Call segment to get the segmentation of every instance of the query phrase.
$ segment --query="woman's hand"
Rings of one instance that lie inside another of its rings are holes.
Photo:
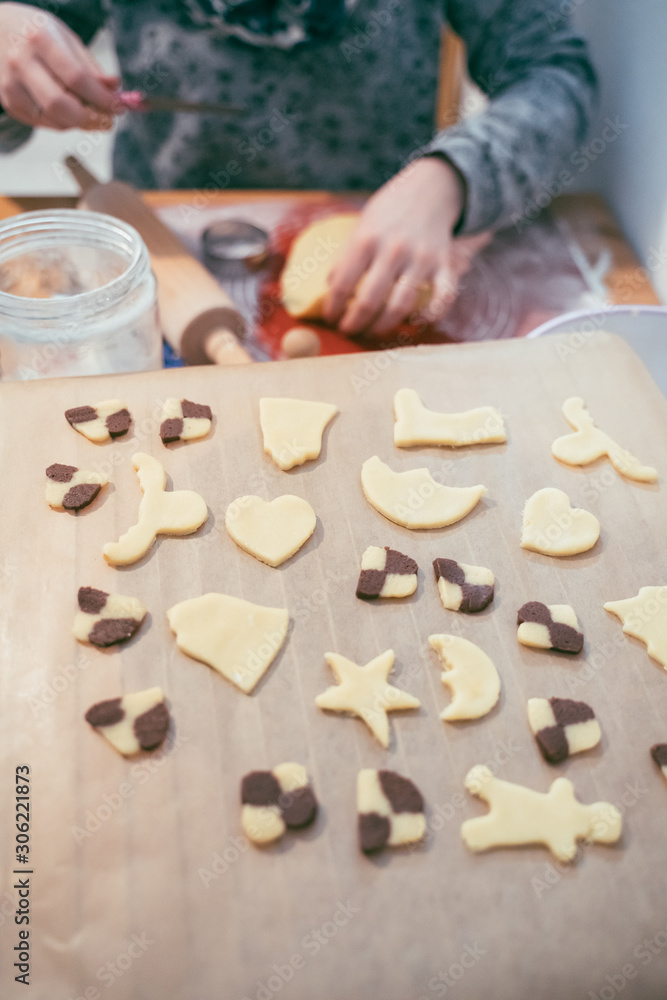
[[[38,8],[19,3],[1,2],[0,7],[0,105],[12,118],[32,126],[44,126],[56,129],[80,128],[85,129],[111,128],[115,107],[115,91],[119,83],[118,78],[105,75],[81,41],[60,19]]]
[[[331,271],[329,295],[325,304],[325,318],[349,335],[363,331],[380,334],[394,329],[414,310],[421,289],[429,285],[432,289],[430,304],[421,312],[427,320],[434,321],[442,316],[456,294],[456,276],[452,261],[452,231],[460,215],[463,199],[463,183],[454,168],[439,157],[424,157],[414,161],[377,191],[366,204],[345,256]]]

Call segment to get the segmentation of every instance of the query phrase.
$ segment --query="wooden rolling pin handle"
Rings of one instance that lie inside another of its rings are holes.
[[[221,306],[208,309],[196,316],[183,331],[180,346],[180,354],[191,364],[240,364],[252,362],[252,358],[242,346],[239,339],[245,336],[245,326],[239,314],[235,309]]]
[[[241,345],[235,333],[228,329],[216,329],[207,335],[204,346],[207,357],[213,364],[229,366],[247,364],[254,360]]]

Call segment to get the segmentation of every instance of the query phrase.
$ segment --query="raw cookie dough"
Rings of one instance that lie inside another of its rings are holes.
[[[78,593],[78,602],[80,610],[74,620],[73,634],[78,641],[104,648],[126,641],[136,633],[148,613],[146,607],[136,598],[116,594],[112,594],[90,587],[80,587]]]
[[[618,616],[623,624],[623,632],[638,639],[646,644],[649,656],[656,660],[667,670],[667,587],[642,587],[637,596],[626,600],[604,603],[604,609]]]
[[[532,495],[526,503],[523,514],[523,527],[521,539],[521,547],[552,556],[568,556],[586,551],[593,547],[598,540],[600,528],[597,518],[586,510],[572,507],[566,493],[556,488],[544,488]]]
[[[260,414],[260,424],[263,436],[264,450],[279,468],[285,471],[319,457],[324,429],[339,409],[333,404],[286,398],[261,398],[259,402]]]
[[[487,568],[460,563],[452,559],[438,558],[432,561],[441,601],[445,609],[469,613],[481,611],[493,601],[495,579],[492,571]]]
[[[164,445],[172,442],[192,440],[204,437],[208,434],[211,428],[212,414],[211,408],[207,405],[194,403],[185,399],[167,398],[163,406],[162,421],[159,434]]]
[[[124,565],[132,563],[141,558],[153,544],[158,534],[182,535],[194,532],[206,521],[208,513],[205,501],[198,493],[188,490],[165,492],[166,473],[159,461],[144,453],[136,453],[131,461],[138,474],[139,484],[143,494],[139,507],[137,524],[131,527],[117,542],[107,543],[103,549],[104,558],[113,565]]]
[[[89,505],[96,498],[100,491],[108,482],[108,478],[98,473],[58,463],[54,463],[46,469],[46,475],[48,480],[46,488],[46,501],[53,510],[79,510]]]
[[[596,427],[582,398],[573,397],[566,400],[563,406],[563,414],[570,425],[575,429],[575,433],[560,437],[552,443],[552,454],[559,460],[567,464],[577,466],[586,465],[604,456],[608,457],[614,469],[620,474],[632,480],[643,482],[655,482],[659,476],[654,468],[644,466],[631,454],[619,446],[604,432]]]
[[[225,516],[225,525],[230,536],[238,546],[251,555],[270,566],[277,567],[297,552],[311,536],[316,526],[316,516],[310,504],[302,498],[292,495],[282,495],[269,503],[257,496],[246,496],[238,498],[228,506]]]
[[[170,627],[175,634],[178,648],[187,655],[208,664],[246,693],[250,693],[264,674],[284,643],[289,623],[289,612],[284,609],[260,606],[232,596],[209,592],[201,597],[186,600],[172,607],[167,613]]]
[[[65,411],[65,416],[67,420],[74,429],[95,443],[101,443],[125,435],[129,429],[132,418],[125,404],[118,400],[112,399],[97,404],[75,407]]]
[[[600,727],[593,711],[587,703],[553,697],[549,699],[539,698],[529,699],[527,704],[529,724],[544,759],[551,764],[560,763],[569,756],[592,748],[599,743],[601,736]]]
[[[359,213],[342,213],[319,219],[306,226],[293,242],[287,256],[280,278],[280,294],[286,310],[293,317],[304,319],[321,319],[324,300],[328,290],[328,276],[334,265],[345,252],[346,246],[359,221]],[[311,266],[312,262],[316,262],[315,270]]]
[[[660,768],[665,779],[667,780],[667,744],[655,744],[651,749],[651,755],[656,764]]]
[[[304,767],[296,763],[284,763],[269,771],[253,771],[243,777],[241,785],[242,814],[241,821],[243,830],[250,840],[261,845],[269,843],[281,837],[287,828],[296,829],[304,827],[313,822],[317,812],[318,804]]]
[[[561,776],[553,782],[548,793],[540,793],[528,788],[496,778],[487,766],[479,765],[471,769],[466,778],[466,789],[489,804],[490,813],[464,822],[461,828],[462,838],[470,849],[477,852],[500,846],[542,844],[548,847],[558,860],[565,862],[573,860],[577,851],[577,839],[613,844],[620,838],[622,830],[622,816],[615,806],[606,802],[598,802],[588,805],[580,804],[575,797],[573,784]]]
[[[389,547],[369,546],[363,553],[361,561],[361,571],[357,585],[356,596],[363,600],[373,600],[377,598],[401,598],[411,595],[417,589],[417,563],[409,557]]]
[[[161,687],[154,687],[149,689],[96,703],[85,714],[86,721],[97,730],[123,755],[130,756],[143,751],[154,750],[162,744],[168,732],[170,719]]]
[[[518,632],[517,637],[519,642],[528,646],[544,649],[551,649],[571,653],[578,653],[583,649],[584,637],[579,628],[579,624],[574,610],[569,605],[546,605],[537,601],[530,601],[521,606],[517,615]]]
[[[458,521],[470,512],[487,489],[483,486],[466,487],[462,488],[445,486],[436,483],[428,469],[420,468],[401,473],[395,472],[381,461],[377,455],[362,464],[361,481],[364,494],[373,507],[390,520],[409,529],[442,527]]]
[[[359,840],[361,850],[365,853],[371,853],[388,846],[395,846],[412,843],[422,839],[426,831],[423,796],[413,782],[393,771],[386,770],[364,769],[359,772],[357,784],[357,801]]]
[[[498,700],[500,692],[500,680],[497,670],[488,656],[476,645],[470,641],[461,637],[443,634],[429,635],[429,645],[439,655],[444,670],[441,676],[442,683],[452,691],[452,703],[439,715],[443,720],[450,721],[480,718],[491,710]]]
[[[420,707],[420,700],[406,692],[389,684],[387,679],[394,663],[394,652],[390,649],[381,654],[364,666],[358,665],[345,657],[334,653],[325,653],[325,660],[333,671],[338,683],[316,697],[315,702],[318,707],[338,712],[348,712],[361,718],[384,747],[389,746],[389,729],[388,712]]]
[[[422,445],[462,446],[489,443],[498,443],[507,441],[503,420],[498,410],[489,406],[482,407],[459,413],[446,414],[425,409],[415,389],[399,389],[394,398],[394,444],[398,447],[408,447]]]

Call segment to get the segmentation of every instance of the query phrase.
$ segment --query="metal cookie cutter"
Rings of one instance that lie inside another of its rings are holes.
[[[202,236],[205,263],[213,272],[225,277],[239,276],[256,271],[261,267],[269,256],[270,238],[266,231],[241,219],[229,219],[216,222],[205,229]]]

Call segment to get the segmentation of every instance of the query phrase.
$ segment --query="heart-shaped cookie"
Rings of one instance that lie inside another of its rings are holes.
[[[529,498],[524,508],[521,547],[552,556],[568,556],[586,551],[594,546],[599,536],[600,526],[596,517],[586,510],[573,508],[566,493],[556,488],[545,488],[538,491]]]
[[[236,544],[255,558],[275,568],[295,554],[313,533],[316,523],[316,516],[311,506],[302,498],[292,495],[282,495],[269,503],[257,496],[251,495],[238,498],[226,509],[225,520],[227,531]]]

